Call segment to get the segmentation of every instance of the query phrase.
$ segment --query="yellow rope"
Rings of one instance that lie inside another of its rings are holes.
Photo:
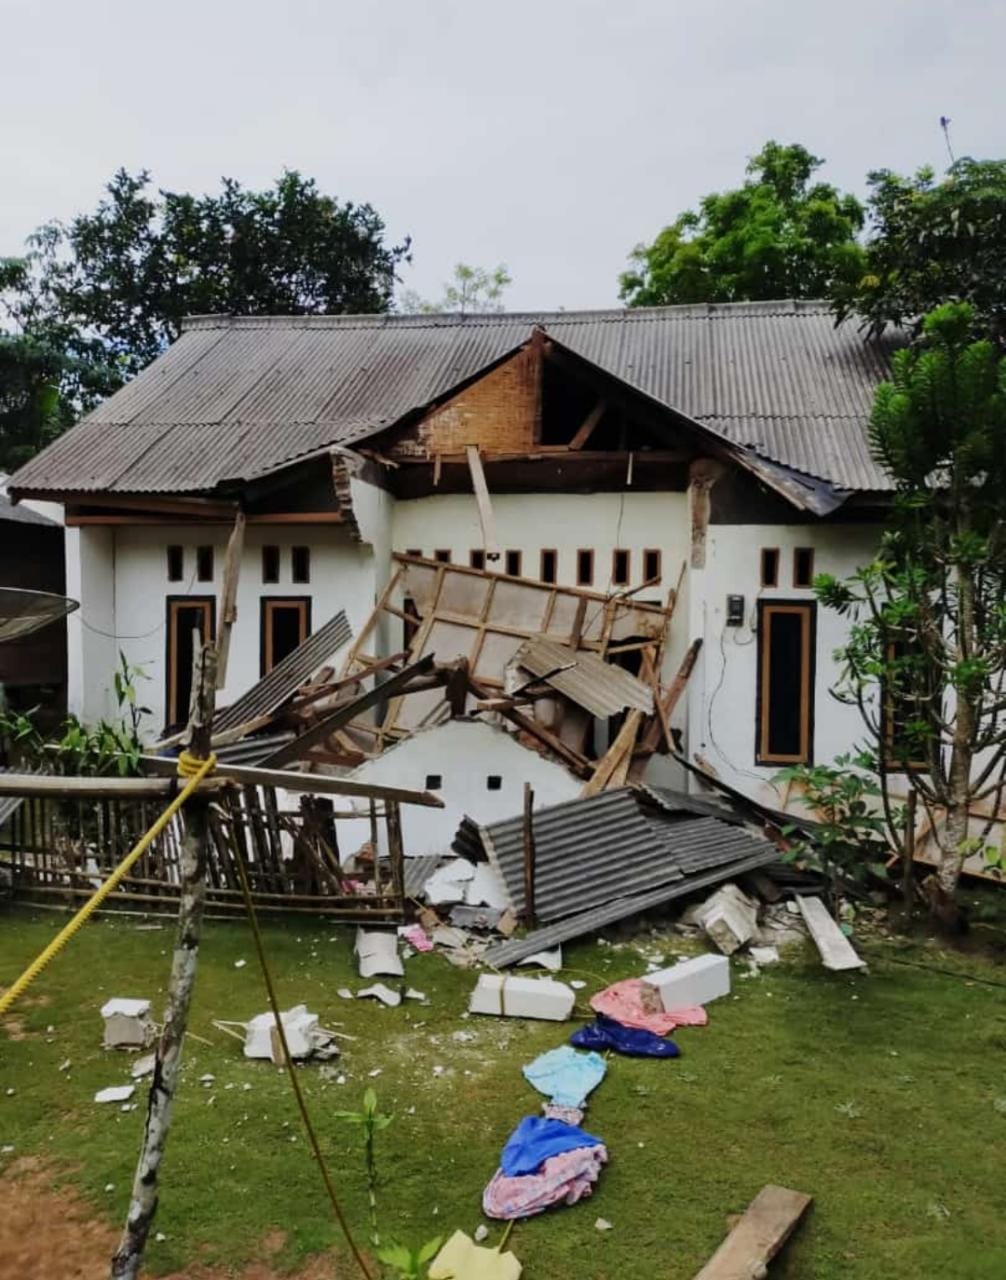
[[[134,846],[119,865],[93,895],[6,992],[0,998],[0,1016],[1,1018],[94,912],[116,888],[141,856],[166,827],[172,818],[215,766],[216,758],[212,753],[204,760],[182,751],[177,762],[177,774],[187,782],[145,834]]]

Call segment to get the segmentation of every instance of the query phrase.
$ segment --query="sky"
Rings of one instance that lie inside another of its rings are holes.
[[[508,265],[514,282],[504,298],[509,309],[602,308],[618,305],[618,277],[629,252],[709,191],[739,185],[747,159],[768,139],[802,143],[827,162],[819,176],[862,195],[868,169],[945,166],[947,153],[938,118],[948,115],[957,154],[1003,156],[1002,50],[1006,45],[1006,5],[1000,0],[462,0],[169,0],[0,0],[0,37],[5,48],[0,86],[0,256],[20,253],[26,235],[41,222],[93,209],[114,169],[149,169],[162,188],[214,191],[225,174],[250,187],[266,187],[286,168],[299,169],[340,199],[371,203],[384,218],[391,242],[411,235],[413,263],[403,270],[403,286],[435,299],[456,262]]]

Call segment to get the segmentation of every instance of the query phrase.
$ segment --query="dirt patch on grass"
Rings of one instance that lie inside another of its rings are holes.
[[[0,1218],[0,1276],[29,1280],[108,1280],[109,1262],[119,1240],[119,1230],[97,1220],[92,1208],[71,1189],[55,1187],[52,1169],[37,1159],[25,1157],[12,1163],[0,1179],[0,1200],[4,1206]],[[285,1241],[284,1233],[272,1230],[262,1240],[263,1261],[252,1263],[239,1273],[198,1265],[174,1274],[166,1280],[329,1280],[335,1273],[335,1259],[324,1254],[312,1260],[305,1269],[294,1274],[276,1271],[268,1260],[281,1250]]]

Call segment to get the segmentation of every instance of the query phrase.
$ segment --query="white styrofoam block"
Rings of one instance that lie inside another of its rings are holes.
[[[456,858],[441,866],[424,882],[423,895],[427,903],[432,906],[448,905],[465,901],[467,883],[472,881],[476,874],[476,865],[466,859]]]
[[[495,867],[488,863],[481,863],[476,866],[475,873],[466,886],[464,900],[466,904],[473,906],[483,905],[492,908],[504,909],[509,903],[507,892],[502,880]]]
[[[730,975],[729,962],[726,956],[708,954],[683,961],[666,969],[645,976],[645,984],[657,992],[664,1010],[668,1012],[683,1008],[702,1005],[730,993]]]
[[[111,1086],[98,1091],[94,1096],[94,1101],[98,1103],[120,1103],[129,1100],[135,1091],[135,1085],[124,1085],[120,1086]]]
[[[575,992],[564,983],[553,980],[505,976],[496,974],[481,974],[470,999],[469,1012],[501,1016],[524,1017],[560,1021],[568,1020],[575,1002]]]

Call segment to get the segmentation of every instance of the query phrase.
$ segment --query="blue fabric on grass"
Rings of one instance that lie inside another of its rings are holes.
[[[606,1062],[596,1053],[581,1053],[566,1044],[544,1053],[523,1068],[524,1077],[542,1094],[559,1106],[583,1108],[590,1092],[601,1082],[606,1072]]]
[[[604,1015],[598,1015],[593,1024],[589,1024],[574,1032],[570,1039],[571,1044],[584,1049],[610,1049],[627,1056],[665,1058],[674,1058],[680,1055],[679,1047],[673,1042],[644,1029],[626,1027],[615,1020]]]
[[[602,1145],[602,1140],[562,1121],[535,1116],[530,1116],[522,1119],[511,1135],[503,1149],[500,1161],[502,1172],[509,1177],[520,1176],[537,1172],[546,1159],[570,1150]]]

